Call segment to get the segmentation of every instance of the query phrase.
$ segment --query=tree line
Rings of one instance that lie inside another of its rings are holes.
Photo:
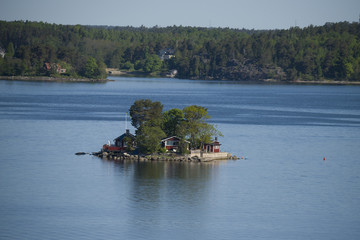
[[[148,99],[142,99],[134,102],[130,109],[131,124],[136,128],[136,142],[140,152],[143,153],[150,153],[157,152],[162,150],[160,144],[161,139],[167,137],[176,136],[182,139],[179,146],[180,153],[186,153],[188,147],[184,140],[187,139],[190,143],[190,148],[199,149],[206,143],[210,143],[212,137],[217,136],[222,136],[222,133],[213,125],[206,122],[210,117],[206,108],[195,105],[188,106],[181,110],[176,108],[163,112],[163,105],[159,102],[153,102]]]
[[[18,21],[12,22],[0,21],[0,48],[5,51],[5,56],[0,58],[0,75],[21,75],[26,76],[55,75],[60,73],[43,68],[45,62],[54,63],[66,69],[65,75],[98,78],[106,76],[105,67],[118,68],[130,71],[138,71],[150,74],[163,74],[175,68],[180,78],[206,79],[251,80],[273,79],[285,81],[302,80],[320,80],[324,79],[356,81],[360,79],[360,24],[344,22],[334,23],[328,23],[323,26],[311,26],[304,28],[293,27],[287,30],[270,30],[260,31],[240,29],[218,28],[209,28],[174,26],[162,28],[158,27],[149,28],[67,25],[50,24],[41,22]],[[174,57],[161,61],[158,55],[160,50],[171,48],[174,52]]]

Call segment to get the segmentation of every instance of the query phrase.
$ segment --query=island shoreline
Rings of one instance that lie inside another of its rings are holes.
[[[174,162],[209,162],[218,160],[222,161],[227,160],[237,160],[241,158],[227,152],[213,153],[212,156],[200,156],[192,154],[168,154],[170,153],[162,154],[151,154],[147,155],[135,154],[130,154],[123,152],[112,152],[100,151],[98,152],[94,152],[89,155],[93,155],[102,159],[107,160],[117,161],[121,160],[145,162],[150,161],[161,162],[165,161]],[[83,155],[87,153],[76,153],[76,155]]]

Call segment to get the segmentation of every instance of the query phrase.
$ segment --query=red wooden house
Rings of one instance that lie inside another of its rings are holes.
[[[134,135],[130,133],[129,129],[126,129],[126,132],[120,136],[114,139],[114,144],[110,144],[110,142],[109,140],[109,144],[107,144],[103,145],[103,151],[118,151],[125,152],[128,147],[128,140],[129,138],[133,146],[131,147],[136,147],[135,144],[135,137]]]
[[[181,138],[180,138],[176,136],[170,136],[172,137],[168,137],[161,140],[161,146],[165,148],[166,148],[167,151],[172,151],[176,152],[178,149],[180,144]],[[185,143],[188,144],[189,144],[189,142],[185,140]]]
[[[220,145],[221,145],[218,141],[216,136],[215,139],[213,142],[204,144],[203,149],[204,152],[215,153],[220,152]]]
[[[43,68],[44,70],[49,72],[50,70],[54,69],[55,72],[56,70],[56,72],[61,74],[62,73],[66,73],[66,69],[60,67],[62,66],[60,64],[45,62],[43,66]]]

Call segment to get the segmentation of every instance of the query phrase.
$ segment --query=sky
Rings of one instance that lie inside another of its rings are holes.
[[[243,29],[286,29],[296,26],[303,28],[310,25],[321,26],[328,22],[339,22],[343,21],[358,22],[360,11],[360,0],[354,0],[228,0],[87,0],[83,1],[79,0],[0,0],[0,20],[11,21],[17,20],[40,21],[50,23],[63,24],[100,25],[119,26],[150,27],[157,26],[161,27],[172,26],[225,27]]]

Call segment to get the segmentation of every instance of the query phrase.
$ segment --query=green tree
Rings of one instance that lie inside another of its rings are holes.
[[[131,71],[134,70],[134,63],[133,65],[130,61],[126,61],[124,64],[120,65],[122,69],[129,70]]]
[[[0,77],[2,75],[6,75],[4,74],[6,66],[5,63],[4,59],[1,57],[0,58]]]
[[[192,148],[201,148],[204,143],[210,143],[211,137],[216,136],[222,136],[222,133],[216,129],[216,127],[206,122],[210,117],[206,108],[197,105],[194,105],[183,108],[184,116],[184,120],[181,125],[181,129],[184,135],[188,137]]]
[[[6,53],[5,57],[8,58],[13,58],[15,54],[14,46],[12,42],[10,42],[7,47],[6,52]]]
[[[145,124],[149,126],[160,126],[162,122],[162,113],[163,105],[159,102],[153,102],[149,99],[142,99],[140,100],[136,100],[130,108],[129,112],[131,118],[131,122],[134,127],[138,129]]]
[[[198,129],[199,133],[199,137],[200,147],[202,149],[204,143],[210,143],[212,139],[212,137],[217,136],[221,136],[223,137],[222,133],[218,130],[217,130],[216,126],[206,123],[200,123]]]
[[[182,136],[181,135],[181,131],[180,129],[181,123],[184,119],[184,115],[182,110],[175,108],[173,109],[168,110],[170,111],[165,111],[163,114],[163,129],[167,136],[179,136],[184,137]]]
[[[147,56],[145,60],[145,62],[143,66],[143,70],[146,72],[155,72],[161,70],[162,62],[158,56],[154,54],[153,55]]]
[[[160,151],[161,147],[160,143],[161,139],[165,137],[166,136],[165,134],[159,126],[152,127],[152,126],[145,125],[141,127],[141,131],[138,131],[136,137],[137,144],[139,147],[139,152],[149,154]]]
[[[97,78],[106,78],[107,75],[106,70],[106,66],[104,62],[102,61],[98,61],[97,63],[98,67],[97,74],[98,74]]]
[[[98,66],[96,62],[96,59],[92,57],[89,57],[85,66],[84,76],[90,78],[96,78],[99,73],[98,72]]]
[[[105,68],[106,68],[105,64],[102,62],[101,61],[97,62],[95,58],[91,57],[89,57],[85,65],[84,76],[90,78],[101,78],[106,76]]]
[[[130,108],[130,113],[131,121],[132,125],[136,128],[136,141],[139,148],[140,152],[145,153],[152,153],[160,149],[160,140],[166,136],[161,128],[162,120],[162,113],[163,105],[159,102],[153,102],[148,99],[142,99],[134,102],[134,103]]]
[[[130,152],[129,153],[134,151],[135,150],[133,142],[133,139],[131,137],[127,136],[126,137],[125,136],[123,140],[126,144],[126,152]]]
[[[354,72],[352,63],[348,62],[344,64],[345,72],[347,80],[348,78],[349,80]]]

